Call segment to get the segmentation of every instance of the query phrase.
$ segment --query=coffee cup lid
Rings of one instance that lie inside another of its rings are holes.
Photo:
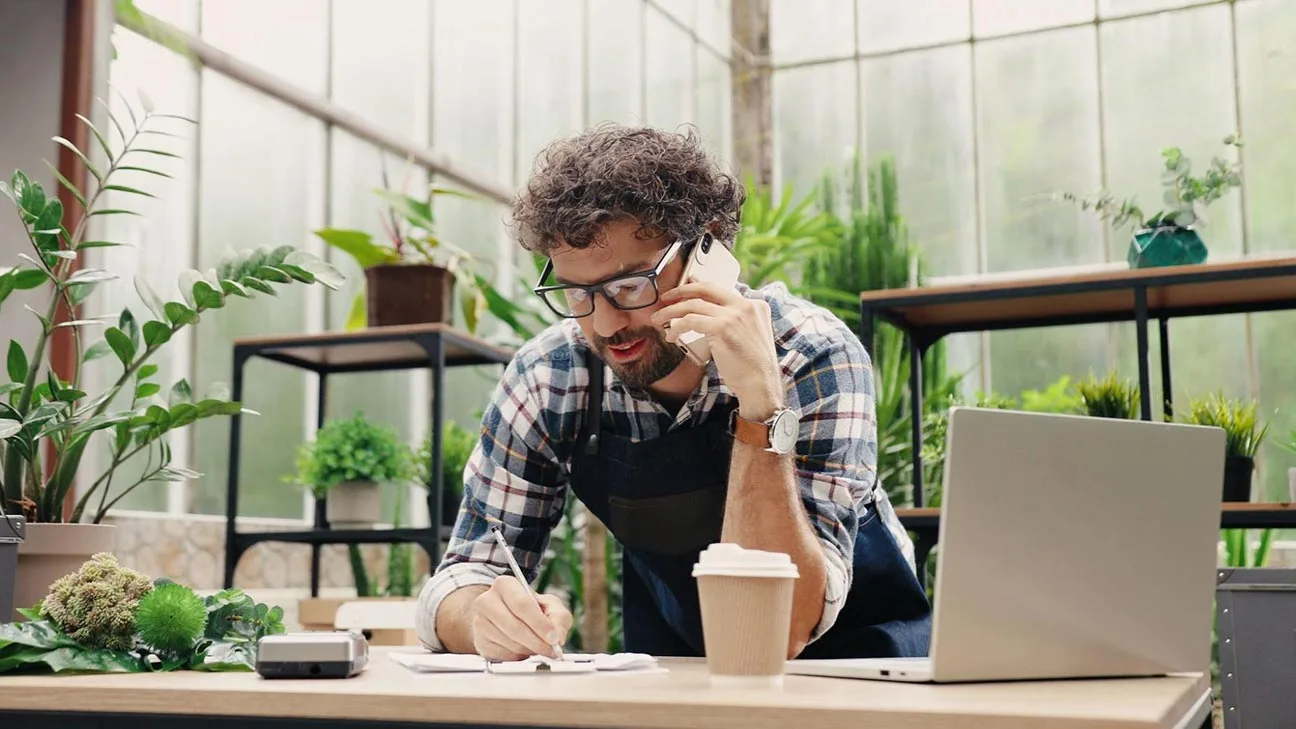
[[[693,569],[692,576],[741,576],[783,578],[797,578],[799,574],[797,567],[786,553],[746,549],[736,544],[728,543],[715,543],[700,553],[698,560]]]

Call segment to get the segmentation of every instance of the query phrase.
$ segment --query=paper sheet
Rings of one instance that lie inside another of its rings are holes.
[[[420,652],[400,653],[389,654],[393,660],[411,671],[433,673],[532,673],[538,670],[547,670],[557,673],[579,673],[597,671],[624,671],[657,668],[656,659],[649,655],[636,653],[600,654],[567,653],[561,661],[539,656],[535,656],[521,661],[489,663],[479,655]]]

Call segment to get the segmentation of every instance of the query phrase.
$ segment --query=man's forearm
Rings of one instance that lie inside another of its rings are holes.
[[[736,543],[745,548],[788,553],[798,569],[799,577],[795,583],[789,641],[789,658],[800,653],[823,614],[827,577],[827,568],[821,547],[802,503],[791,456],[781,456],[742,442],[734,442],[722,537],[723,541]]]
[[[472,630],[473,604],[477,597],[490,588],[483,585],[469,585],[458,589],[446,596],[438,608],[435,621],[437,637],[448,652],[455,653],[476,653],[474,644]]]

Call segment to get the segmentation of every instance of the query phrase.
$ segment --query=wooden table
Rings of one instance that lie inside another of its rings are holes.
[[[182,726],[188,729],[285,729],[289,727],[362,727],[390,729],[436,726],[752,729],[798,727],[802,729],[1028,729],[1050,727],[1073,729],[1196,729],[1209,719],[1209,677],[1203,674],[1141,679],[1029,682],[929,686],[858,680],[787,676],[782,690],[711,688],[703,661],[683,659],[663,659],[667,673],[515,676],[414,674],[389,660],[389,649],[377,648],[365,673],[351,680],[266,681],[253,674],[178,673],[143,675],[46,676],[0,676],[0,727],[7,729],[145,729]]]

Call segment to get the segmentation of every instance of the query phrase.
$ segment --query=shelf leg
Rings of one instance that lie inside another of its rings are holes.
[[[241,553],[235,546],[236,522],[238,513],[239,467],[241,452],[241,436],[242,414],[230,415],[230,440],[228,448],[227,469],[227,514],[224,575],[224,587],[228,589],[233,587],[234,575]],[[236,345],[233,354],[232,370],[231,399],[238,402],[243,401],[244,377],[244,368],[253,351]]]
[[[327,418],[328,384],[327,374],[323,372],[318,372],[317,410],[316,425],[317,429],[322,428]],[[311,598],[319,597],[320,581],[321,544],[316,543],[311,545]],[[327,502],[326,498],[316,500],[313,520],[315,529],[320,530],[329,528],[327,520]]]
[[[923,439],[922,424],[923,416],[923,364],[924,348],[913,332],[907,332],[910,352],[910,368],[909,381],[911,397],[911,425],[913,476],[913,506],[918,509],[923,506],[923,466],[921,454]]]
[[[432,540],[433,547],[429,552],[430,570],[434,572],[441,558],[440,533],[442,517],[442,493],[445,486],[442,471],[442,462],[445,378],[445,359],[444,342],[440,333],[434,333],[418,340],[427,352],[432,369],[431,433],[431,461],[430,468],[431,482],[428,486],[428,510],[430,526],[435,536]]]
[[[1151,401],[1148,344],[1148,312],[1146,286],[1136,286],[1134,290],[1139,381],[1141,419],[1145,421],[1151,421]]]
[[[872,309],[867,303],[861,303],[860,327],[860,331],[859,335],[862,343],[870,360],[874,359],[874,349],[875,345],[874,334],[874,314]]]
[[[1163,395],[1163,410],[1165,418],[1169,421],[1173,416],[1173,391],[1171,378],[1170,351],[1170,344],[1167,318],[1161,317],[1159,321],[1161,380]]]

